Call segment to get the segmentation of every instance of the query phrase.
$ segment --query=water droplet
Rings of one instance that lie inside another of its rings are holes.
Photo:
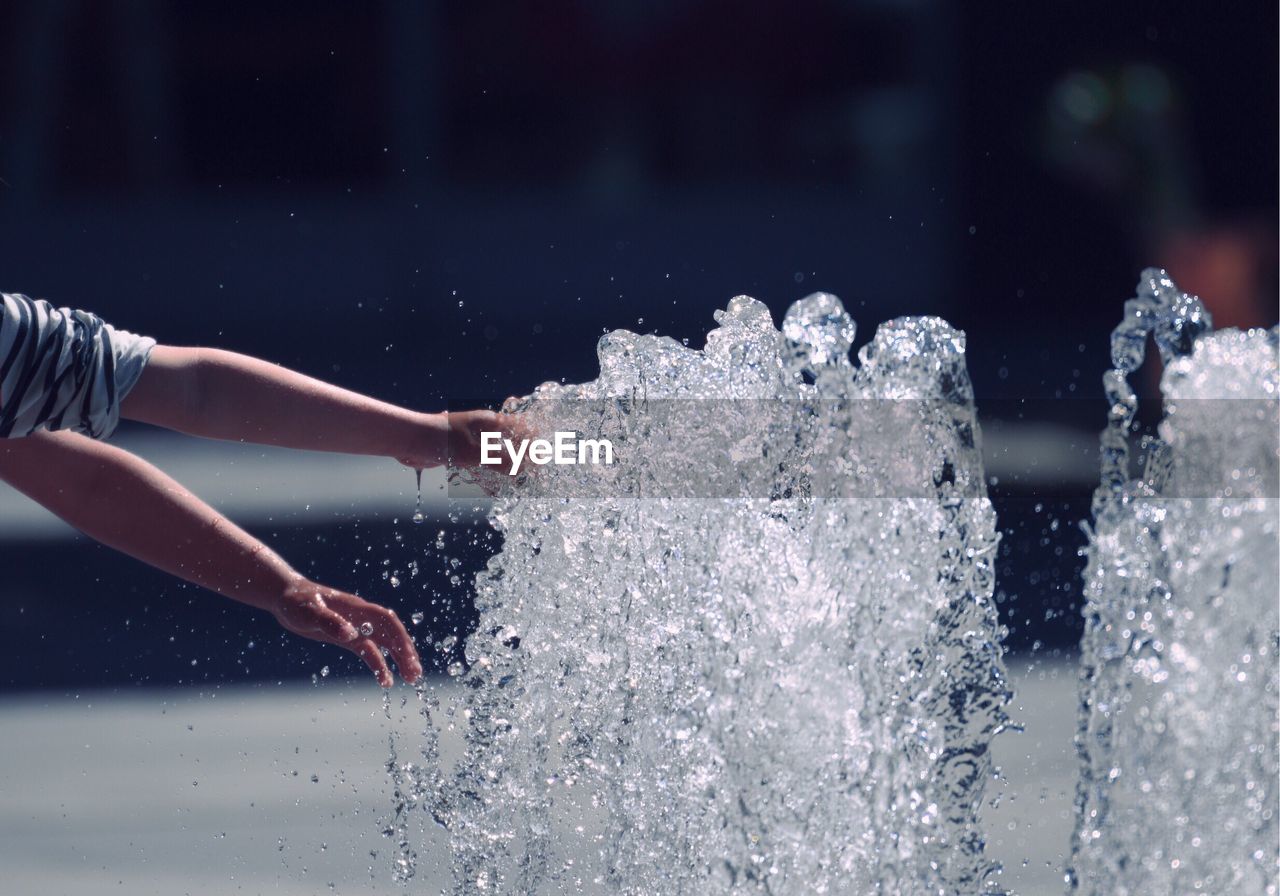
[[[420,524],[426,519],[421,509],[422,497],[422,477],[423,469],[415,469],[416,485],[416,497],[415,510],[411,517],[411,521],[415,524]]]
[[[374,633],[374,628],[372,624],[366,621],[360,624],[359,631],[362,636],[369,637]]]

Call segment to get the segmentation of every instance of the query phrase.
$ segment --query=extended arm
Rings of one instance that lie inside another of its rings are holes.
[[[451,462],[464,467],[477,464],[480,429],[507,430],[502,416],[486,411],[432,414],[415,412],[344,389],[258,359],[223,350],[156,345],[139,380],[121,404],[122,416],[204,437],[315,450],[391,457],[419,470]]]
[[[283,626],[297,634],[339,645],[356,653],[371,667],[384,687],[393,683],[381,647],[389,650],[406,680],[416,681],[422,670],[412,642],[394,612],[345,593],[311,582],[293,570],[283,559],[156,468],[129,453],[76,434],[37,432],[23,439],[0,440],[0,477],[86,534],[151,565],[243,603],[270,611]]]

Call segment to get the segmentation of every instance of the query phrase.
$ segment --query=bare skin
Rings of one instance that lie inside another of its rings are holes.
[[[488,410],[432,414],[417,412],[362,395],[258,359],[218,349],[160,346],[154,348],[141,378],[121,404],[121,416],[197,436],[293,448],[390,457],[418,470],[446,465],[471,468],[480,462],[480,431],[508,428],[511,420]]]
[[[393,658],[402,678],[412,683],[420,679],[423,668],[409,633],[392,610],[305,578],[276,554],[155,467],[125,451],[71,432],[39,432],[23,438],[0,440],[0,477],[90,537],[176,576],[270,613],[290,632],[351,650],[367,664],[384,688],[394,683],[386,656]],[[137,384],[121,404],[121,416],[204,437],[304,449],[391,457],[417,470],[440,466],[472,467],[480,461],[480,431],[512,431],[513,419],[489,411],[431,414],[415,412],[331,385],[258,359],[214,349],[157,346]]]

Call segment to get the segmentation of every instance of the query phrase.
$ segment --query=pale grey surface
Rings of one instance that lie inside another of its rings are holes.
[[[384,716],[381,694],[370,681],[321,679],[318,685],[149,690],[120,695],[88,690],[78,695],[38,695],[0,700],[0,890],[7,894],[274,894],[406,892],[390,880],[391,842],[378,834],[391,806],[384,766],[391,725]],[[1072,747],[1076,705],[1074,665],[1013,660],[1016,716],[1027,730],[998,737],[995,752],[1008,780],[1005,799],[988,814],[991,853],[1006,865],[1005,886],[1025,896],[1062,893],[1061,866],[1069,836],[1074,767]],[[396,690],[393,717],[404,759],[411,759],[419,720],[410,690]],[[419,875],[407,892],[438,893],[448,857],[422,856]],[[445,754],[456,755],[457,740],[446,740]]]
[[[1073,742],[1076,729],[1078,666],[1074,659],[1068,662],[1011,658],[1008,666],[1015,693],[1011,714],[1024,730],[1007,732],[994,740],[993,753],[1005,779],[1004,794],[996,808],[985,810],[989,853],[1003,864],[1002,886],[1021,896],[1064,895],[1063,871],[1070,842],[1077,764]]]

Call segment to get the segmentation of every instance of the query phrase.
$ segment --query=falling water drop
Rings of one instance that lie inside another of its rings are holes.
[[[422,468],[415,469],[416,483],[416,498],[415,509],[411,519],[414,524],[422,524],[425,520],[425,516],[422,511],[421,507],[422,499],[422,489],[421,485],[422,477]]]

